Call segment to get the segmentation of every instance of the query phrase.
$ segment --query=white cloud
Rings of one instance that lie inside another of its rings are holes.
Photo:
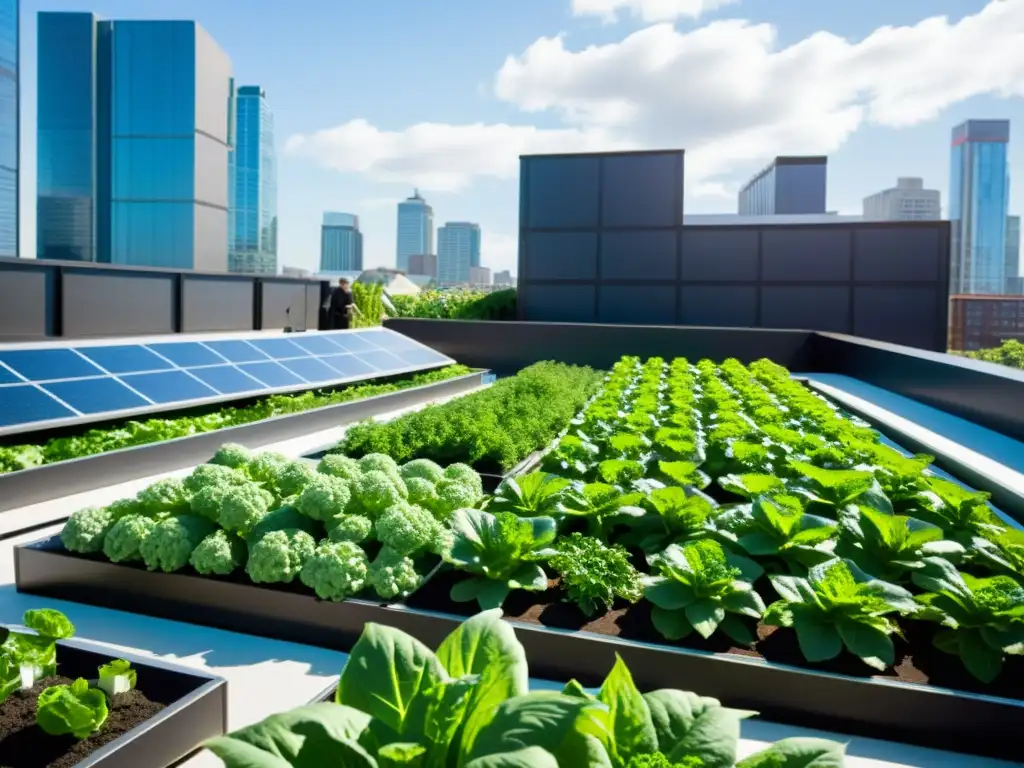
[[[482,265],[491,268],[492,273],[503,270],[509,270],[514,276],[517,272],[518,258],[518,236],[516,235],[493,232],[482,226],[481,259]]]
[[[432,190],[457,191],[468,185],[474,176],[507,179],[517,177],[519,154],[589,151],[631,146],[627,140],[610,136],[602,129],[570,128],[555,130],[543,130],[529,125],[482,124],[458,125],[420,123],[399,131],[380,130],[361,118],[308,136],[292,136],[287,143],[285,151],[312,156],[327,166],[339,171],[365,174],[376,181],[409,184]]]
[[[361,119],[289,142],[289,148],[341,171],[363,173],[377,180],[416,184],[427,189],[459,190],[478,177],[512,178],[517,174],[519,154],[643,147],[681,147],[687,150],[687,180],[690,191],[722,196],[739,174],[749,173],[775,155],[833,153],[865,122],[903,128],[935,118],[944,108],[977,94],[1008,96],[1024,94],[1024,0],[991,0],[984,9],[955,23],[938,16],[912,26],[880,28],[857,43],[823,31],[782,48],[772,25],[726,19],[684,33],[668,23],[649,26],[614,43],[570,50],[561,36],[539,38],[518,56],[509,56],[495,78],[496,96],[529,113],[546,113],[562,120],[560,129],[543,129],[527,125],[473,125],[418,124],[402,130],[384,131]]]
[[[697,18],[710,11],[738,2],[740,0],[572,0],[572,13],[577,16],[585,16],[590,15],[599,16],[607,23],[612,23],[617,20],[620,12],[628,12],[645,22],[654,22],[667,21],[679,18]]]

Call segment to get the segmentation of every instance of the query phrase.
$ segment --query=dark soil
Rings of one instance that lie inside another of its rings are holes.
[[[751,620],[748,625],[758,638],[751,647],[739,647],[723,633],[717,633],[706,641],[695,633],[681,641],[666,641],[654,628],[650,618],[651,605],[644,600],[634,606],[619,600],[607,614],[587,618],[575,604],[564,602],[556,581],[551,580],[547,591],[538,594],[518,590],[510,594],[503,607],[507,620],[568,630],[589,632],[659,645],[760,658],[776,663],[855,677],[884,679],[907,683],[924,684],[1019,700],[1024,699],[1024,657],[1008,656],[1001,675],[991,684],[983,684],[968,673],[958,658],[938,650],[931,643],[935,625],[919,621],[902,621],[905,637],[893,636],[897,658],[894,667],[881,674],[846,651],[832,661],[812,665],[804,659],[792,630],[756,624]],[[448,596],[451,586],[466,577],[462,573],[447,571],[438,574],[406,602],[411,607],[471,617],[479,609],[476,603],[452,603]],[[763,597],[768,604],[776,598],[769,587],[765,587]]]
[[[150,701],[140,690],[132,690],[108,700],[109,716],[98,733],[80,741],[71,736],[52,736],[40,729],[35,722],[37,698],[48,686],[72,684],[72,679],[56,676],[40,680],[29,690],[16,692],[0,705],[0,766],[7,768],[69,768],[81,762],[93,752],[148,720],[164,709],[165,705]]]

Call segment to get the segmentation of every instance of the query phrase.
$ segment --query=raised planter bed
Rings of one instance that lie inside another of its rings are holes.
[[[708,644],[699,647],[653,643],[633,623],[646,608],[634,607],[589,624],[550,594],[510,596],[505,608],[526,650],[534,676],[551,679],[577,678],[585,685],[598,685],[619,655],[627,662],[639,687],[652,689],[677,684],[729,702],[730,706],[754,709],[774,722],[1009,759],[1020,758],[1019,726],[1024,722],[1024,703],[1019,698],[989,695],[932,684],[866,677],[864,672],[838,667],[812,669],[790,663],[797,658],[782,643],[767,659]],[[71,555],[63,551],[56,537],[15,549],[16,579],[19,591],[348,651],[369,621],[394,626],[435,647],[465,616],[430,610],[444,601],[449,581],[443,572],[411,599],[413,606],[354,600],[338,603],[323,602],[310,595],[182,574],[161,574]],[[1021,670],[1009,665],[1004,672],[1005,684],[1020,693]],[[950,668],[959,663],[949,656]]]
[[[227,684],[224,679],[197,670],[150,657],[115,652],[99,643],[78,639],[58,641],[59,675],[64,678],[95,678],[99,666],[119,657],[130,661],[138,676],[138,689],[124,696],[135,695],[121,706],[113,705],[107,723],[99,733],[80,742],[70,737],[55,737],[44,734],[34,726],[9,736],[4,734],[4,727],[11,727],[11,721],[0,723],[0,763],[8,768],[40,768],[51,765],[84,768],[161,768],[173,765],[201,747],[203,741],[227,732]]]
[[[377,415],[464,393],[482,385],[485,372],[481,371],[439,382],[294,414],[283,415],[244,425],[136,447],[104,453],[0,475],[0,513],[18,509],[29,505],[161,473],[189,467],[207,460],[222,444],[232,442],[255,447],[298,437],[316,431],[349,424]]]

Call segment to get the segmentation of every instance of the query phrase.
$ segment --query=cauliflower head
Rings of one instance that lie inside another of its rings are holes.
[[[352,542],[329,542],[322,542],[302,567],[300,578],[303,584],[314,590],[318,597],[323,600],[341,601],[359,592],[366,584],[369,562],[366,554],[361,547]]]
[[[444,478],[457,481],[469,486],[473,490],[476,497],[480,499],[483,495],[483,486],[482,479],[479,473],[466,464],[462,463],[455,463],[447,466],[444,470]]]

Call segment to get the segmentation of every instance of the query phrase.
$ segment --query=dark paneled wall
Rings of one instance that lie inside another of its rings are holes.
[[[662,152],[522,157],[521,164],[519,282],[520,319],[531,321],[616,323],[805,329],[846,333],[929,349],[945,350],[948,306],[949,223],[940,222],[774,225],[682,226],[683,152]]]
[[[326,282],[291,278],[126,268],[66,262],[8,259],[0,259],[0,339],[7,341],[39,339],[50,337],[85,337],[280,329],[288,325],[298,329],[319,329],[320,306],[330,287]]]

